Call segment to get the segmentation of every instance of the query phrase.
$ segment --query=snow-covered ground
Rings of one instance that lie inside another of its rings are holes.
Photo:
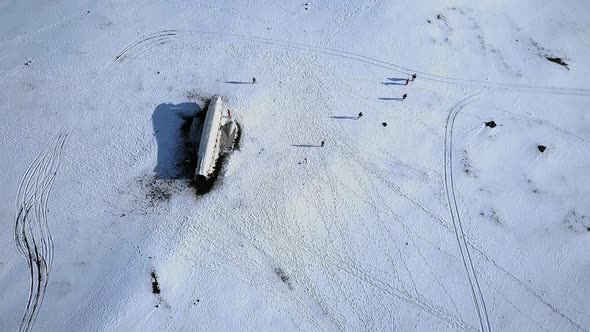
[[[117,331],[172,330],[195,331],[395,331],[590,331],[590,304],[590,79],[590,5],[582,1],[380,1],[370,0],[308,1],[225,0],[211,1],[42,1],[4,0],[0,5],[0,331]],[[183,175],[179,147],[184,117],[196,113],[213,94],[225,95],[243,129],[240,148],[230,156],[212,192],[198,198]],[[417,79],[406,86],[404,79],[417,72]],[[546,57],[563,59],[563,66]]]

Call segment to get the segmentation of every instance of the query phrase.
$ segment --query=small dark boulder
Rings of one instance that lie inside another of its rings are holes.
[[[492,120],[492,121],[485,122],[485,126],[492,128],[494,128],[498,125],[495,123],[496,122]]]
[[[549,61],[556,63],[562,66],[563,66],[569,70],[568,64],[561,58],[559,57],[552,57],[546,56],[545,58]]]
[[[543,153],[545,151],[547,147],[543,145],[538,145],[537,147],[540,152]]]
[[[386,122],[382,122],[382,126],[385,127],[387,126],[387,123]]]
[[[154,270],[151,272],[152,282],[152,293],[158,295],[156,294],[160,294],[161,290],[160,291],[159,283],[157,279],[157,276]]]

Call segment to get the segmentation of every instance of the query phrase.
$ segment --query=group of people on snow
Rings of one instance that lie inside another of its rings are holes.
[[[407,85],[410,83],[408,82],[413,82],[417,77],[417,73],[416,75],[415,73],[411,75],[411,77],[405,79],[405,84],[403,85]],[[400,100],[403,101],[407,98],[408,94],[406,93],[404,93],[401,98]],[[363,112],[359,112],[356,118],[358,120],[363,116]],[[325,142],[326,141],[322,140],[319,146],[324,148]],[[383,122],[382,124],[384,127],[387,126],[387,123]]]

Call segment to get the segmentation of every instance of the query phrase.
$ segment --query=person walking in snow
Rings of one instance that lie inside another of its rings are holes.
[[[406,99],[407,98],[407,94],[404,94],[402,97],[402,101]]]
[[[358,115],[357,119],[360,119],[363,115],[363,114],[361,111]]]
[[[411,78],[410,80],[412,81],[412,82],[416,79],[417,75],[414,73]]]
[[[252,79],[252,84],[255,84],[256,83],[256,79],[254,76]]]
[[[323,139],[320,144],[320,147],[324,147],[325,142]]]

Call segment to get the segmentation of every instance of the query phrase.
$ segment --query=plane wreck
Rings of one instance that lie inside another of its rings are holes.
[[[231,110],[221,96],[215,96],[212,97],[204,117],[198,116],[193,119],[189,135],[197,148],[197,160],[194,178],[196,186],[197,194],[204,194],[210,190],[221,169],[222,162],[227,154],[234,150],[236,144],[240,136],[240,127],[234,118]]]

